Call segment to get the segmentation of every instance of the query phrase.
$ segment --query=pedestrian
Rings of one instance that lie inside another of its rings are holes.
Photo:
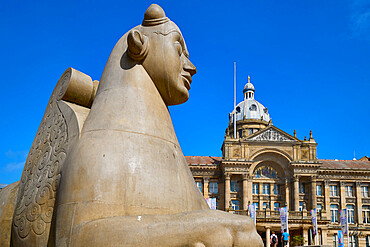
[[[287,229],[284,229],[284,231],[281,238],[283,243],[283,247],[288,246],[288,242],[290,241],[290,236],[288,232],[287,233]]]
[[[272,236],[271,234],[270,242],[272,247],[276,247],[278,243],[278,238],[274,231],[272,231]]]

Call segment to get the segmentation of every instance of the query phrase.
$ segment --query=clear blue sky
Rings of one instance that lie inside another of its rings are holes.
[[[312,130],[318,145],[318,157],[332,159],[352,159],[355,150],[357,159],[370,154],[370,106],[369,102],[370,80],[370,1],[305,1],[287,1],[269,0],[247,1],[199,1],[157,1],[164,9],[168,17],[178,24],[186,40],[192,62],[197,66],[198,72],[194,77],[189,101],[182,105],[170,107],[175,128],[182,148],[185,155],[201,155],[222,156],[220,151],[228,121],[228,115],[233,109],[233,61],[237,62],[238,102],[242,100],[242,90],[249,74],[256,89],[255,98],[268,108],[275,126],[291,134],[296,128],[298,137],[302,139]],[[72,67],[89,75],[99,81],[109,55],[117,40],[131,28],[141,23],[144,12],[152,2],[148,1],[22,1],[3,1],[0,11],[0,28],[2,36],[0,40],[1,57],[0,66],[2,87],[1,106],[0,183],[11,183],[19,180],[26,157],[40,123],[53,88],[65,69]]]

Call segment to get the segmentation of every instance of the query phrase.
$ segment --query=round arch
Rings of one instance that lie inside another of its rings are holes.
[[[264,150],[260,150],[252,155],[251,159],[253,162],[250,168],[250,176],[253,176],[255,169],[264,165],[273,167],[280,175],[280,179],[286,178],[289,177],[289,171],[288,167],[290,162],[292,159],[289,154],[277,149],[262,149]]]

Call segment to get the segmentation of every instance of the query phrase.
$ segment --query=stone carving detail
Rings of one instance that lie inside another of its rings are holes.
[[[322,198],[318,197],[317,200],[317,202],[324,202],[324,198]]]
[[[249,140],[258,141],[276,141],[287,142],[291,142],[295,140],[293,140],[287,136],[274,129],[271,128],[267,130],[249,139]]]
[[[312,169],[294,169],[295,174],[296,173],[303,174],[308,174],[308,173],[312,174],[316,174],[318,172]]]
[[[241,157],[241,155],[240,148],[234,148],[233,150],[233,154],[231,155],[235,158],[237,158]]]
[[[335,202],[339,203],[340,201],[340,199],[338,198],[330,198],[330,202]]]
[[[370,204],[370,199],[362,199],[362,203],[365,204]]]
[[[13,233],[21,240],[27,241],[27,237],[32,233],[34,238],[40,238],[37,242],[47,245],[44,241],[48,239],[50,226],[52,220],[57,189],[59,185],[60,176],[60,172],[66,156],[66,150],[68,142],[68,134],[67,125],[62,113],[57,104],[57,101],[62,98],[67,87],[69,79],[71,75],[71,70],[67,70],[61,78],[52,95],[42,122],[40,126],[27,159],[19,187],[17,202],[13,222]]]
[[[356,199],[354,198],[346,198],[346,203],[355,203],[356,201]]]

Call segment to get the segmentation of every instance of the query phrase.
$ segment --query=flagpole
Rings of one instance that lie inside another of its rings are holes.
[[[236,62],[234,62],[234,140],[236,137]]]

